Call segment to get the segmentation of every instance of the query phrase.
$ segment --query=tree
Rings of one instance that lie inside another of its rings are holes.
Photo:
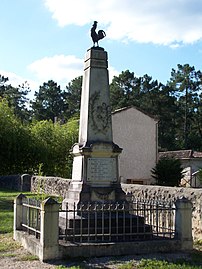
[[[0,126],[1,124],[0,133],[0,175],[4,175],[26,173],[32,174],[37,172],[39,167],[42,165],[43,174],[71,178],[72,161],[72,157],[70,154],[70,150],[73,144],[78,141],[78,118],[73,118],[65,124],[54,123],[50,120],[32,122],[32,124],[23,124],[14,114],[13,109],[9,107],[6,100],[2,99],[0,102]]]
[[[134,106],[141,109],[147,113],[152,116],[156,116],[159,120],[159,144],[160,148],[169,149],[175,149],[175,120],[177,108],[176,101],[176,97],[171,95],[171,88],[160,83],[156,80],[153,80],[152,77],[146,74],[142,77],[138,78],[134,76],[135,75],[127,70],[121,73],[118,77],[114,77],[110,89],[112,109],[116,109],[127,106]]]
[[[199,131],[197,135],[201,135],[200,133],[202,125],[201,125],[199,119],[198,121],[198,116],[201,117],[201,102],[199,94],[200,94],[202,86],[202,74],[200,71],[196,71],[194,67],[189,66],[188,64],[182,65],[178,64],[177,66],[178,70],[172,69],[170,81],[168,82],[168,86],[171,87],[173,94],[177,97],[178,113],[177,125],[178,133],[178,137],[175,138],[178,140],[179,147],[186,149],[192,148],[196,148],[201,147],[201,143],[197,146],[192,144],[192,136],[196,137],[195,130]],[[196,127],[195,123],[199,125]]]
[[[70,150],[73,144],[78,141],[78,119],[73,119],[66,123],[67,124],[54,123],[50,120],[40,121],[36,122],[31,125],[30,131],[38,146],[38,153],[39,153],[37,158],[38,162],[38,166],[42,164],[42,170],[44,175],[48,175],[66,177],[71,178],[72,158],[70,154]]]
[[[140,93],[141,79],[134,76],[134,72],[131,72],[128,70],[122,72],[119,76],[114,76],[114,77],[110,86],[110,98],[111,102],[112,110],[116,110],[116,109],[138,104]]]
[[[0,101],[0,127],[1,125],[0,132],[0,175],[24,173],[32,171],[31,167],[33,167],[35,162],[32,153],[35,146],[35,142],[32,138],[29,131],[28,127],[23,125],[19,119],[15,115],[13,109],[8,106],[8,102],[2,98]]]
[[[202,169],[201,167],[198,171],[197,176],[200,182],[201,185],[202,183]]]
[[[64,101],[64,93],[61,89],[57,84],[57,83],[50,79],[47,83],[43,83],[43,86],[40,86],[39,91],[40,92],[35,92],[35,98],[31,103],[31,105],[33,113],[33,117],[37,120],[52,120],[52,122],[54,122],[56,118],[57,119],[63,120],[64,116],[64,112],[67,108]]]
[[[26,80],[25,82],[18,86],[18,91],[20,94],[21,95],[19,101],[18,100],[18,105],[16,111],[14,108],[15,113],[23,122],[27,122],[31,120],[31,112],[29,108],[29,105],[30,101],[27,97],[27,96],[30,91],[30,87],[28,82]]]
[[[23,84],[18,86],[19,87],[14,87],[9,84],[5,84],[9,81],[9,79],[5,77],[0,75],[0,97],[6,99],[8,103],[8,105],[14,109],[14,112],[17,117],[22,121],[26,121],[29,120],[30,116],[30,113],[29,113],[27,104],[28,100],[27,96],[30,90],[29,87],[29,85],[26,80]]]
[[[177,149],[176,142],[175,143],[176,131],[176,116],[177,112],[176,97],[171,95],[170,92],[170,88],[160,83],[159,85],[154,88],[153,89],[149,99],[153,99],[153,101],[150,106],[151,112],[153,115],[157,115],[158,119],[159,119],[158,126],[158,140],[159,148],[166,150],[172,150]],[[151,96],[154,95],[154,97]]]
[[[157,184],[163,186],[179,186],[182,178],[183,178],[183,169],[181,166],[180,159],[170,158],[164,157],[166,158],[161,158],[156,165],[151,171],[152,172],[152,176],[156,181]]]
[[[1,88],[5,86],[5,84],[8,80],[8,77],[3,77],[5,76],[0,75],[0,87],[1,91],[3,90]]]
[[[71,81],[66,87],[66,91],[64,95],[65,99],[65,102],[67,106],[67,110],[65,112],[67,119],[71,117],[76,114],[77,116],[79,115],[80,107],[81,96],[82,82],[82,76],[79,76]]]

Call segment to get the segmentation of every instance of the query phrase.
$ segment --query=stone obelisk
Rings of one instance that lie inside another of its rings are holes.
[[[82,242],[88,242],[90,235],[92,240],[98,240],[103,239],[103,231],[107,233],[113,234],[113,240],[117,240],[117,236],[122,235],[124,230],[130,237],[131,231],[131,222],[132,220],[134,230],[142,232],[139,226],[144,227],[144,218],[130,214],[128,204],[119,179],[118,168],[118,157],[122,150],[120,147],[113,142],[109,87],[108,66],[107,52],[102,48],[94,46],[87,51],[84,62],[84,72],[82,90],[80,116],[79,141],[72,147],[73,163],[72,179],[68,190],[67,195],[63,202],[62,207],[69,210],[60,213],[60,229],[64,232],[65,236],[78,235],[78,240],[82,239]],[[91,32],[94,44],[105,35],[101,29],[97,34],[95,30],[98,22],[94,22]],[[117,209],[117,204],[124,206],[125,211],[121,212],[117,215],[117,211],[112,209]],[[105,211],[98,211],[98,206],[103,209],[106,205],[110,205],[108,209],[109,214],[102,213]],[[118,215],[121,221],[117,222]]]
[[[108,62],[107,53],[103,48],[97,47],[93,47],[86,52],[84,64],[84,74],[83,78],[81,102],[80,115],[79,142],[73,146],[72,150],[73,160],[72,180],[66,198],[63,202],[64,205],[67,201],[70,206],[72,203],[87,202],[119,201],[124,200],[125,197],[120,184],[118,172],[118,156],[122,150],[119,146],[113,143],[111,113],[109,91]]]

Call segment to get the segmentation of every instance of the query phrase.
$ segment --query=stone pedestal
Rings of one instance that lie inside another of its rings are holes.
[[[97,47],[88,50],[85,56],[81,103],[80,116],[79,141],[72,147],[73,165],[72,179],[68,193],[66,198],[63,202],[63,209],[68,202],[69,207],[74,204],[90,202],[106,202],[121,201],[125,199],[125,193],[122,191],[119,179],[118,170],[118,156],[122,150],[119,146],[113,143],[111,115],[109,92],[109,86],[107,52],[104,49]]]

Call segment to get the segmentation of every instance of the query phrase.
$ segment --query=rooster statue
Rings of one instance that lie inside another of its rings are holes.
[[[97,34],[96,32],[97,24],[99,22],[95,21],[94,22],[91,29],[91,36],[95,47],[95,43],[97,43],[97,47],[99,47],[98,42],[99,40],[104,38],[106,35],[106,34],[103,30],[99,30]]]

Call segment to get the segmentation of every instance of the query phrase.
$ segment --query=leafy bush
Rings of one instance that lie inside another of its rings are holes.
[[[161,158],[156,165],[151,171],[152,173],[152,177],[157,180],[156,181],[157,184],[163,186],[179,186],[182,178],[183,178],[183,169],[181,166],[180,159],[170,158],[165,157],[167,158]]]
[[[22,124],[18,118],[14,114],[13,110],[8,105],[7,101],[1,98],[0,103],[0,127],[1,125],[0,132],[0,175],[11,174],[25,173],[29,170],[28,168],[33,165],[34,162],[32,152],[32,147],[34,143],[27,126]]]
[[[66,123],[62,125],[58,123],[52,123],[52,121],[40,121],[33,124],[30,129],[32,135],[35,139],[37,145],[38,155],[38,165],[43,163],[42,169],[43,175],[59,176],[69,178],[71,177],[72,163],[72,157],[70,154],[70,150],[73,144],[78,141],[78,127],[79,127],[77,119],[73,119]]]
[[[200,168],[198,172],[198,178],[200,182],[201,184],[202,182],[202,168]]]
[[[13,110],[8,105],[6,100],[2,99],[0,101],[0,156],[0,175],[6,175],[26,173],[33,174],[39,170],[39,165],[42,165],[44,175],[48,175],[66,177],[71,178],[72,158],[69,151],[74,143],[78,141],[78,119],[72,119],[65,124],[55,123],[51,121],[37,121],[27,125],[23,124],[14,114]]]

